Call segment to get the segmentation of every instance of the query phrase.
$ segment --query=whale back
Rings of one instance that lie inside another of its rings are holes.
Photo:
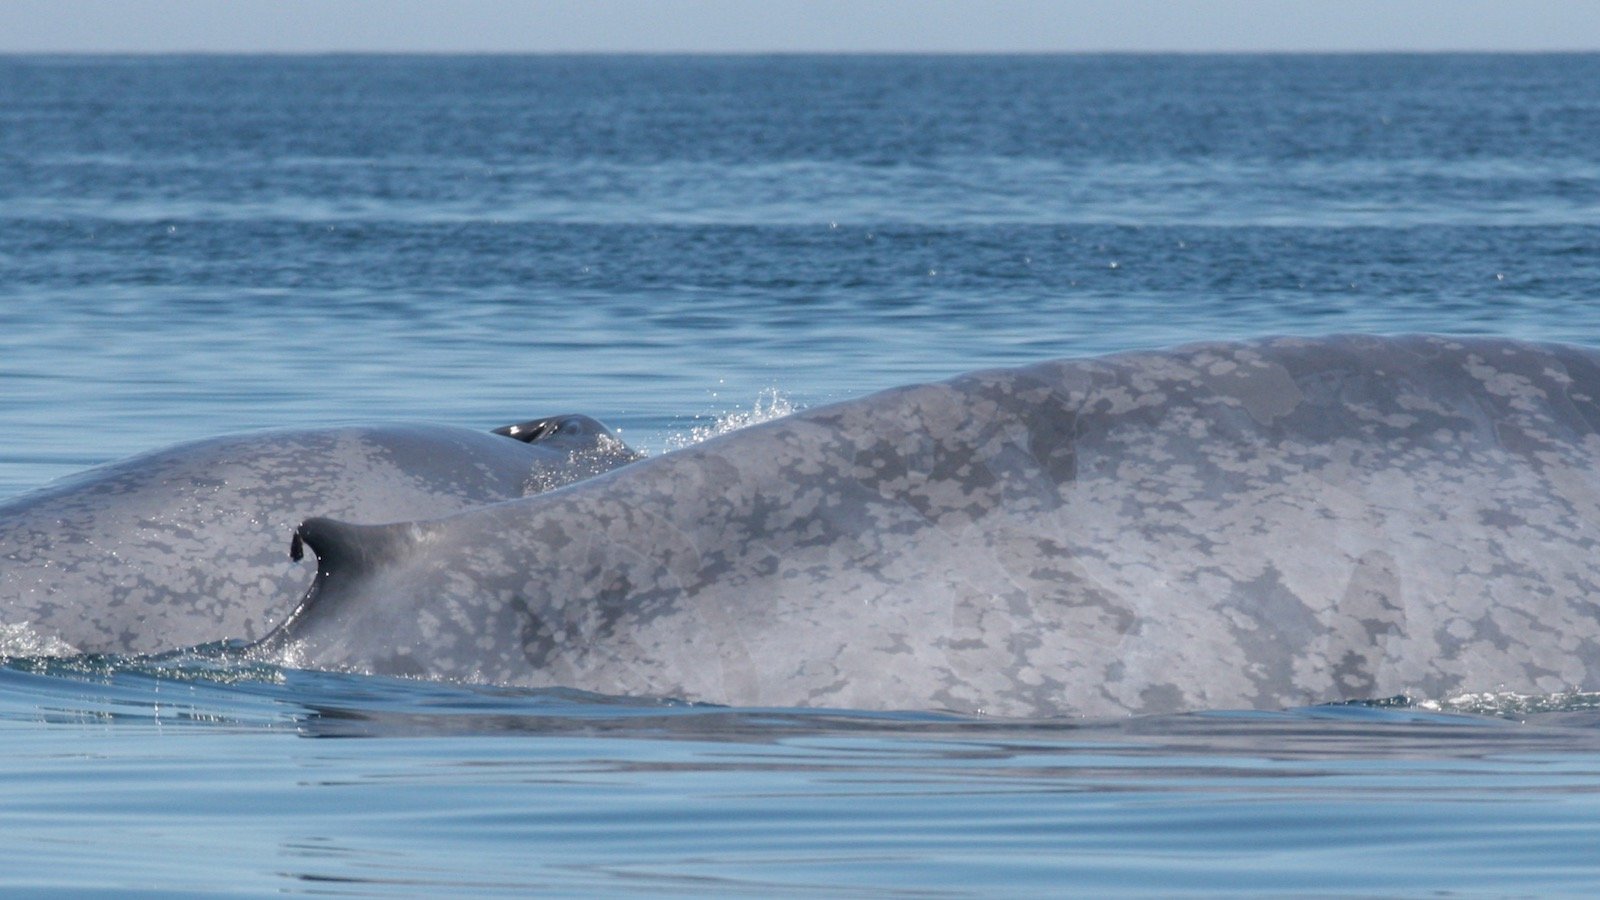
[[[634,454],[596,423],[598,430],[525,442],[464,428],[411,424],[257,432],[190,442],[101,466],[0,504],[0,652],[152,652],[229,638],[254,641],[283,620],[303,595],[314,573],[284,556],[280,537],[310,515],[333,515],[371,521],[395,521],[438,516],[559,486],[631,460]]]
[[[294,619],[266,645],[311,665],[743,704],[955,709],[1015,715],[1116,714],[1224,707],[1269,708],[1406,693],[1437,697],[1460,691],[1600,689],[1600,559],[1595,552],[1600,518],[1600,363],[1590,349],[1483,339],[1335,337],[1211,344],[970,374],[947,382],[901,388],[759,425],[547,494],[418,524],[413,542],[358,573],[330,560]]]

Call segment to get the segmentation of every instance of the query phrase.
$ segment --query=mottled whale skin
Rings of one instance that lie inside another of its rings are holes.
[[[7,652],[152,652],[224,639],[256,640],[288,616],[312,580],[309,566],[293,564],[282,552],[282,537],[309,515],[332,515],[384,522],[438,516],[555,487],[631,460],[636,456],[592,418],[561,416],[506,427],[496,434],[456,427],[416,424],[273,431],[227,436],[183,444],[98,467],[0,504],[0,638]]]
[[[562,490],[430,521],[366,528],[313,519],[298,534],[320,557],[319,574],[294,618],[260,646],[266,655],[306,665],[750,705],[954,710],[1009,715],[1113,715],[1213,708],[1274,708],[1402,694],[1440,698],[1466,691],[1600,690],[1600,355],[1589,349],[1491,339],[1347,336],[1207,344],[982,372],[802,412],[618,470]]]

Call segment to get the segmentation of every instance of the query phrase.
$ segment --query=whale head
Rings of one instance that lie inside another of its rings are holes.
[[[540,443],[547,444],[591,442],[603,437],[621,443],[614,433],[599,421],[583,414],[561,414],[509,425],[494,429],[492,433],[509,437],[530,444]]]
[[[601,422],[583,414],[562,414],[509,425],[494,429],[492,433],[512,438],[539,450],[564,455],[574,468],[577,479],[599,474],[643,458],[643,454],[629,447]],[[532,494],[557,487],[576,479],[564,476],[559,483],[530,483],[525,493]]]

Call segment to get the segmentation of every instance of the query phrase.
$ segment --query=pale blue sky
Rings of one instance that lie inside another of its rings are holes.
[[[44,0],[0,0],[0,52],[321,52],[325,51],[530,52],[610,51],[789,52],[909,51],[914,52],[1492,50],[1600,50],[1600,0],[1052,0],[558,0]]]

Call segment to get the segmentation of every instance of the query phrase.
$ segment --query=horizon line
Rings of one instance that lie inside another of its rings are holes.
[[[649,57],[1010,57],[1133,56],[1431,56],[1454,55],[1535,56],[1600,55],[1600,48],[1552,48],[1524,49],[1463,47],[1459,48],[1188,49],[1181,48],[1024,50],[985,49],[933,50],[880,49],[816,50],[810,49],[612,49],[514,50],[494,49],[32,49],[24,50],[0,49],[0,57],[357,57],[469,56],[488,57],[585,57],[608,56]]]

